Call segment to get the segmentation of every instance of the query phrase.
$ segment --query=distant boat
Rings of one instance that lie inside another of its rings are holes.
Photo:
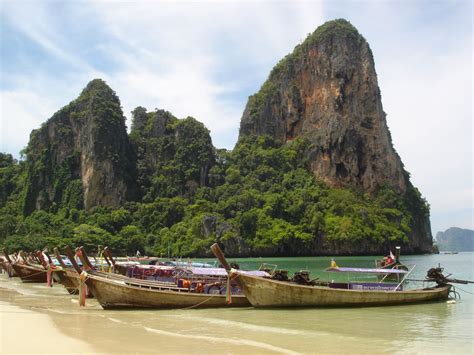
[[[12,260],[9,255],[7,250],[4,250],[4,254],[8,264],[12,267],[16,274],[20,277],[23,282],[36,282],[34,283],[46,282],[47,278],[47,274],[43,267],[39,264],[34,255],[26,255],[25,253],[21,252],[16,260]]]
[[[393,255],[390,249],[389,254],[381,259],[375,261],[376,268],[385,269],[396,269],[408,271],[408,267],[400,262],[400,246],[396,246],[396,253],[397,254]],[[389,281],[400,281],[400,275],[395,273],[392,274],[380,275],[379,279]]]
[[[458,252],[456,251],[442,251],[439,253],[444,254],[458,254]]]

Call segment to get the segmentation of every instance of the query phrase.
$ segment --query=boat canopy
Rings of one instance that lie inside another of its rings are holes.
[[[175,267],[171,266],[159,265],[152,265],[132,264],[126,264],[125,262],[124,266],[127,266],[140,269],[143,270],[161,270],[170,271],[175,270]]]
[[[227,273],[225,269],[223,268],[207,268],[193,267],[189,267],[191,268],[186,268],[185,270],[195,275],[219,276],[225,277],[227,277]],[[256,270],[254,271],[247,271],[239,270],[239,272],[255,276],[263,277],[266,276],[270,276],[267,272],[263,271]]]
[[[384,274],[382,275],[391,274],[406,274],[407,272],[406,270],[396,269],[391,269],[369,268],[359,268],[337,267],[330,267],[325,270],[325,271],[334,272],[340,272],[361,273],[365,273]]]
[[[179,267],[187,267],[206,268],[215,268],[214,265],[213,265],[206,263],[195,262],[175,261],[166,261],[162,263],[165,265],[167,265]]]

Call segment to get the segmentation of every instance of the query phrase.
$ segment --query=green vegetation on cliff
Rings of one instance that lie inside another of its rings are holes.
[[[381,188],[374,197],[346,189],[332,189],[316,181],[301,158],[308,143],[301,139],[285,145],[278,144],[268,136],[244,138],[233,151],[219,150],[216,154],[216,162],[209,172],[209,185],[197,187],[193,194],[177,190],[175,180],[167,178],[160,179],[160,191],[167,191],[164,195],[159,194],[150,201],[129,202],[119,209],[97,207],[88,212],[66,205],[59,206],[57,212],[36,211],[26,218],[16,213],[19,209],[2,207],[0,225],[5,245],[11,249],[34,249],[46,246],[83,245],[95,250],[98,245],[108,245],[118,252],[132,253],[139,250],[158,255],[190,256],[207,255],[209,245],[218,240],[224,245],[228,254],[239,255],[316,255],[329,251],[333,253],[359,253],[376,252],[390,245],[407,243],[413,216],[408,197],[400,196],[388,187]],[[174,154],[164,165],[169,166],[182,164],[182,155]],[[198,138],[202,127],[194,124],[189,133]],[[15,205],[15,194],[8,197],[6,202]],[[10,169],[22,170],[19,164],[10,163]],[[151,186],[146,199],[150,199],[155,190]]]
[[[250,97],[241,121],[239,142],[232,151],[213,148],[208,128],[191,116],[180,120],[165,110],[148,111],[138,106],[132,113],[132,127],[128,135],[119,99],[113,90],[99,79],[91,81],[78,98],[60,110],[37,130],[32,132],[30,142],[25,150],[26,160],[17,162],[8,154],[0,154],[0,243],[12,250],[83,245],[94,251],[98,245],[108,245],[117,253],[134,253],[139,250],[148,254],[182,256],[209,256],[209,245],[218,240],[229,256],[350,254],[384,253],[389,246],[402,245],[407,252],[422,252],[432,245],[428,205],[411,181],[392,145],[383,110],[371,51],[365,40],[351,24],[344,20],[333,20],[321,26],[276,65],[259,92]]]
[[[179,119],[163,109],[148,113],[143,107],[138,107],[132,113],[132,126],[130,137],[138,158],[137,162],[139,173],[139,182],[144,201],[150,202],[159,197],[188,196],[194,194],[198,187],[208,185],[208,173],[215,161],[214,150],[209,131],[202,123],[191,117],[184,119]]]
[[[28,145],[25,150],[27,173],[23,203],[23,211],[26,216],[39,209],[55,213],[61,207],[67,206],[78,209],[87,208],[100,204],[117,207],[122,199],[134,197],[135,171],[135,158],[126,131],[125,121],[117,95],[103,80],[93,79],[76,99],[58,111],[37,130],[32,131]]]

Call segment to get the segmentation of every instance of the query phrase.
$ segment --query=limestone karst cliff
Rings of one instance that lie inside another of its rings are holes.
[[[410,249],[428,252],[433,244],[428,211],[425,211],[418,192],[412,185],[400,159],[393,146],[382,104],[372,52],[367,42],[354,26],[342,18],[327,22],[318,28],[273,68],[268,78],[257,93],[250,96],[241,120],[239,139],[253,135],[269,135],[283,144],[302,136],[309,142],[304,158],[309,160],[310,169],[316,178],[333,187],[346,187],[374,194],[381,186],[389,186],[404,197],[413,214],[410,237]]]
[[[452,227],[443,232],[441,231],[436,234],[436,241],[440,251],[474,251],[474,230],[458,228],[459,227]]]
[[[97,79],[90,82],[77,99],[57,112],[38,129],[31,132],[30,141],[26,150],[28,175],[24,205],[24,213],[29,214],[37,209],[52,209],[56,206],[65,205],[72,207],[89,209],[98,205],[112,207],[117,207],[136,194],[135,182],[136,178],[135,158],[128,139],[125,123],[119,100],[114,91],[102,80]]]
[[[372,53],[367,42],[347,20],[335,20],[323,24],[290,54],[280,61],[272,71],[259,92],[250,97],[241,121],[240,136],[268,134],[282,142],[290,141],[305,134],[311,143],[307,153],[311,164],[311,169],[316,178],[323,180],[331,186],[343,186],[360,187],[365,191],[374,191],[379,185],[387,183],[402,192],[407,189],[401,160],[393,148],[382,105]]]
[[[56,113],[38,129],[32,132],[24,162],[0,153],[0,242],[14,249],[30,250],[61,244],[75,244],[78,240],[91,248],[105,244],[122,253],[134,253],[138,250],[157,255],[192,256],[209,256],[209,245],[218,240],[229,256],[361,255],[382,253],[400,244],[404,253],[430,252],[432,243],[428,204],[413,185],[393,147],[382,106],[372,54],[367,43],[352,25],[343,19],[323,24],[290,54],[277,64],[258,93],[250,97],[241,122],[239,141],[233,150],[213,148],[208,128],[192,117],[178,119],[168,111],[138,107],[132,113],[131,132],[127,134],[124,118],[117,95],[100,78],[90,82],[78,98]]]

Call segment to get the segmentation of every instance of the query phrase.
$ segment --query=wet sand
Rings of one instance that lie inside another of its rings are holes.
[[[38,312],[21,308],[17,306],[0,301],[0,354],[49,354],[53,353],[58,354],[73,353],[90,354],[97,353],[97,350],[84,341],[78,340],[66,335],[58,329],[49,316]],[[0,292],[9,292],[3,288]]]
[[[0,274],[0,325],[1,337],[0,354],[72,353],[91,354],[140,354],[149,353],[180,354],[184,353],[197,354],[207,353],[214,354],[276,354],[296,354],[296,352],[274,344],[268,338],[264,341],[248,338],[242,334],[226,328],[226,324],[217,324],[217,328],[203,324],[198,320],[205,320],[204,314],[205,310],[196,310],[192,313],[196,315],[196,319],[184,317],[189,312],[181,310],[145,311],[104,311],[94,299],[88,299],[85,308],[80,308],[77,303],[77,296],[70,296],[60,284],[50,288],[42,284],[24,284],[17,278],[9,279]],[[236,309],[224,310],[229,316],[228,311],[234,313]]]

